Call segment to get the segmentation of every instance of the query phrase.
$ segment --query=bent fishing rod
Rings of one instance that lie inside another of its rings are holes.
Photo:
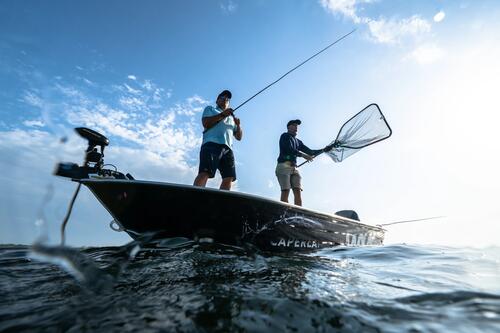
[[[272,82],[256,93],[242,103],[232,110],[231,114],[234,118],[234,112],[254,98],[278,82],[297,69],[306,63],[325,51],[336,44],[342,40],[346,38],[357,30],[355,27],[353,30],[339,38],[327,46],[308,58],[297,65],[274,81]],[[203,134],[209,130],[217,125],[221,120],[219,120],[213,126],[204,129]]]
[[[268,85],[259,91],[239,105],[235,108],[233,109],[233,113],[241,107],[260,94],[278,82],[297,69],[317,56],[347,37],[356,31],[357,30],[356,28],[339,38],[327,46],[308,58],[300,63],[296,66]]]

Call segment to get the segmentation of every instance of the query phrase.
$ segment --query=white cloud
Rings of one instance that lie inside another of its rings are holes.
[[[436,45],[422,45],[418,47],[408,55],[408,58],[415,60],[418,64],[424,65],[433,63],[441,59],[444,55],[444,51]]]
[[[86,78],[82,77],[77,77],[80,79],[88,85],[91,86],[96,86],[96,84],[90,80]],[[63,78],[59,77],[59,80]]]
[[[47,87],[43,94],[36,90],[26,92],[23,97],[23,101],[32,106],[39,108],[43,116],[43,120],[38,123],[31,121],[24,123],[32,126],[44,124],[48,122],[64,124],[68,127],[85,126],[99,131],[113,139],[119,139],[121,144],[139,147],[145,152],[158,155],[180,166],[186,170],[194,167],[192,156],[201,143],[201,127],[198,117],[208,101],[198,95],[194,95],[172,105],[167,105],[163,102],[164,90],[148,79],[131,85],[125,83],[111,86],[111,89],[104,87],[94,90],[105,91],[111,91],[110,96],[102,97],[97,92],[92,93],[87,86],[85,91],[75,86],[59,82],[52,87]]]
[[[43,121],[39,120],[27,120],[23,122],[24,125],[28,127],[44,127],[45,125],[45,123]]]
[[[321,5],[328,10],[333,13],[339,13],[347,17],[351,18],[354,22],[359,23],[359,18],[356,12],[356,5],[362,2],[368,2],[370,1],[348,0],[320,0]]]
[[[136,89],[134,89],[127,84],[125,83],[124,82],[123,87],[125,87],[127,92],[133,94],[139,94],[140,92],[140,90]]]
[[[445,13],[443,11],[439,11],[433,18],[434,21],[437,22],[441,22],[445,17]]]
[[[334,14],[340,14],[351,19],[354,23],[366,25],[369,30],[371,39],[376,42],[381,43],[397,43],[406,37],[415,37],[422,34],[427,33],[431,30],[431,24],[426,20],[417,15],[414,15],[408,18],[399,19],[393,18],[388,19],[383,17],[375,18],[359,15],[358,10],[360,5],[374,2],[369,0],[320,0],[320,4],[328,11]]]
[[[377,20],[373,20],[368,18],[363,18],[363,21],[368,25],[371,35],[376,42],[383,43],[399,43],[404,37],[411,36],[416,36],[425,33],[430,32],[431,28],[430,23],[416,15],[409,18],[399,20],[393,19],[387,20],[383,18]]]
[[[171,90],[164,91],[165,89],[157,86],[155,83],[149,80],[140,81],[136,79],[129,84],[126,83],[118,85],[113,85],[112,89],[121,94],[120,99],[121,106],[130,111],[136,111],[140,110],[144,111],[161,108],[164,99],[168,99],[172,96]]]
[[[111,135],[126,138],[129,140],[134,141],[136,134],[131,130],[127,128],[127,123],[130,117],[126,112],[115,109],[105,104],[95,104],[90,108],[75,106],[70,108],[65,116],[68,123],[74,126],[83,126],[92,128],[107,133],[107,135]]]
[[[81,101],[86,99],[83,93],[79,90],[71,86],[57,83],[55,86],[56,90],[61,93],[70,98],[77,98],[81,100]]]
[[[30,91],[26,91],[21,99],[29,105],[32,106],[39,108],[40,108],[43,106],[43,102],[41,98],[34,92]]]
[[[131,80],[135,80],[134,81],[137,79],[136,76],[132,75],[128,75],[127,78]]]
[[[122,96],[119,100],[120,105],[125,108],[133,110],[137,110],[143,108],[145,105],[145,101],[142,99],[135,97]]]
[[[25,148],[34,147],[38,151],[41,147],[45,146],[44,143],[54,141],[49,139],[50,135],[48,132],[35,129],[33,130],[27,130],[15,129],[8,131],[0,131],[0,147],[5,147],[3,148],[12,147]]]
[[[176,111],[175,112],[179,115],[193,116],[197,113],[203,111],[204,107],[209,104],[208,100],[206,100],[201,97],[197,95],[194,95],[194,96],[187,98],[185,103],[178,103],[171,109]]]
[[[167,98],[171,98],[172,96],[172,91],[170,88],[165,94]]]
[[[445,53],[441,48],[436,45],[431,45],[429,40],[432,36],[430,34],[432,27],[432,23],[418,15],[414,15],[406,18],[398,18],[372,17],[360,15],[361,5],[375,2],[368,0],[319,0],[323,8],[334,14],[340,14],[347,18],[351,19],[354,23],[363,25],[367,27],[369,32],[369,39],[376,43],[397,45],[403,48],[414,50],[410,52],[406,51],[406,55],[403,59],[403,61],[411,59],[421,65],[425,65],[433,63],[444,57]],[[433,18],[434,22],[440,22],[444,19],[445,15],[444,11],[439,11]],[[426,44],[421,44],[424,39]]]
[[[227,13],[231,13],[235,11],[237,8],[237,4],[235,3],[231,0],[227,1],[225,1],[220,3],[220,8],[221,8],[223,12]]]

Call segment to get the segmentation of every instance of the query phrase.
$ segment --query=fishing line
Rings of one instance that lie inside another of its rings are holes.
[[[377,224],[376,226],[382,227],[392,225],[405,223],[409,223],[423,221],[437,219],[444,218],[447,216],[434,216],[436,217],[432,217],[417,219],[409,220],[399,221],[382,224]]]
[[[246,100],[234,109],[233,108],[233,113],[238,109],[257,96],[281,80],[289,74],[320,54],[322,53],[334,45],[347,37],[356,31],[357,30],[356,28],[339,38],[324,48],[313,55],[296,66],[268,85]]]
[[[339,38],[324,48],[308,58],[296,66],[268,85],[259,91],[239,105],[235,108],[234,108],[232,112],[232,116],[234,117],[234,112],[238,109],[257,96],[281,80],[288,75],[309,61],[325,51],[329,48],[336,44],[347,37],[353,33],[358,29],[354,28],[353,30]],[[206,129],[202,132],[205,133],[212,128],[216,126],[214,125]],[[216,124],[217,124],[221,121],[219,120]]]
[[[65,244],[65,228],[71,214],[73,207],[75,201],[80,189],[81,185],[81,183],[79,182],[69,206],[68,211],[63,222],[61,226],[61,245],[64,246]]]

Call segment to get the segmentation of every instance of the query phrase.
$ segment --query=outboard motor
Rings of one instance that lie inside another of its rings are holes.
[[[133,179],[132,176],[127,175],[127,177],[120,172],[113,170],[104,169],[104,159],[103,161],[105,147],[109,144],[109,140],[103,135],[93,130],[83,127],[79,127],[74,129],[79,135],[88,141],[88,146],[85,152],[85,156],[83,165],[79,166],[75,163],[58,163],[54,174],[60,176],[73,179],[74,180],[89,178],[89,174],[94,174],[106,177],[106,176],[118,179]]]
[[[360,221],[358,214],[355,211],[351,210],[343,210],[336,212],[335,215],[338,215],[349,219],[354,220]]]

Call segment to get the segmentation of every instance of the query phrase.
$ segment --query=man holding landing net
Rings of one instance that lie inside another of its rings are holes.
[[[281,188],[281,201],[288,202],[289,193],[291,188],[293,191],[295,205],[302,206],[301,191],[301,177],[297,168],[297,157],[302,157],[308,161],[312,161],[315,156],[332,149],[333,145],[326,146],[325,148],[317,150],[312,150],[302,143],[302,141],[296,138],[298,127],[302,122],[298,119],[290,120],[287,124],[287,132],[282,134],[279,141],[280,153],[277,161],[278,163],[275,172]]]

